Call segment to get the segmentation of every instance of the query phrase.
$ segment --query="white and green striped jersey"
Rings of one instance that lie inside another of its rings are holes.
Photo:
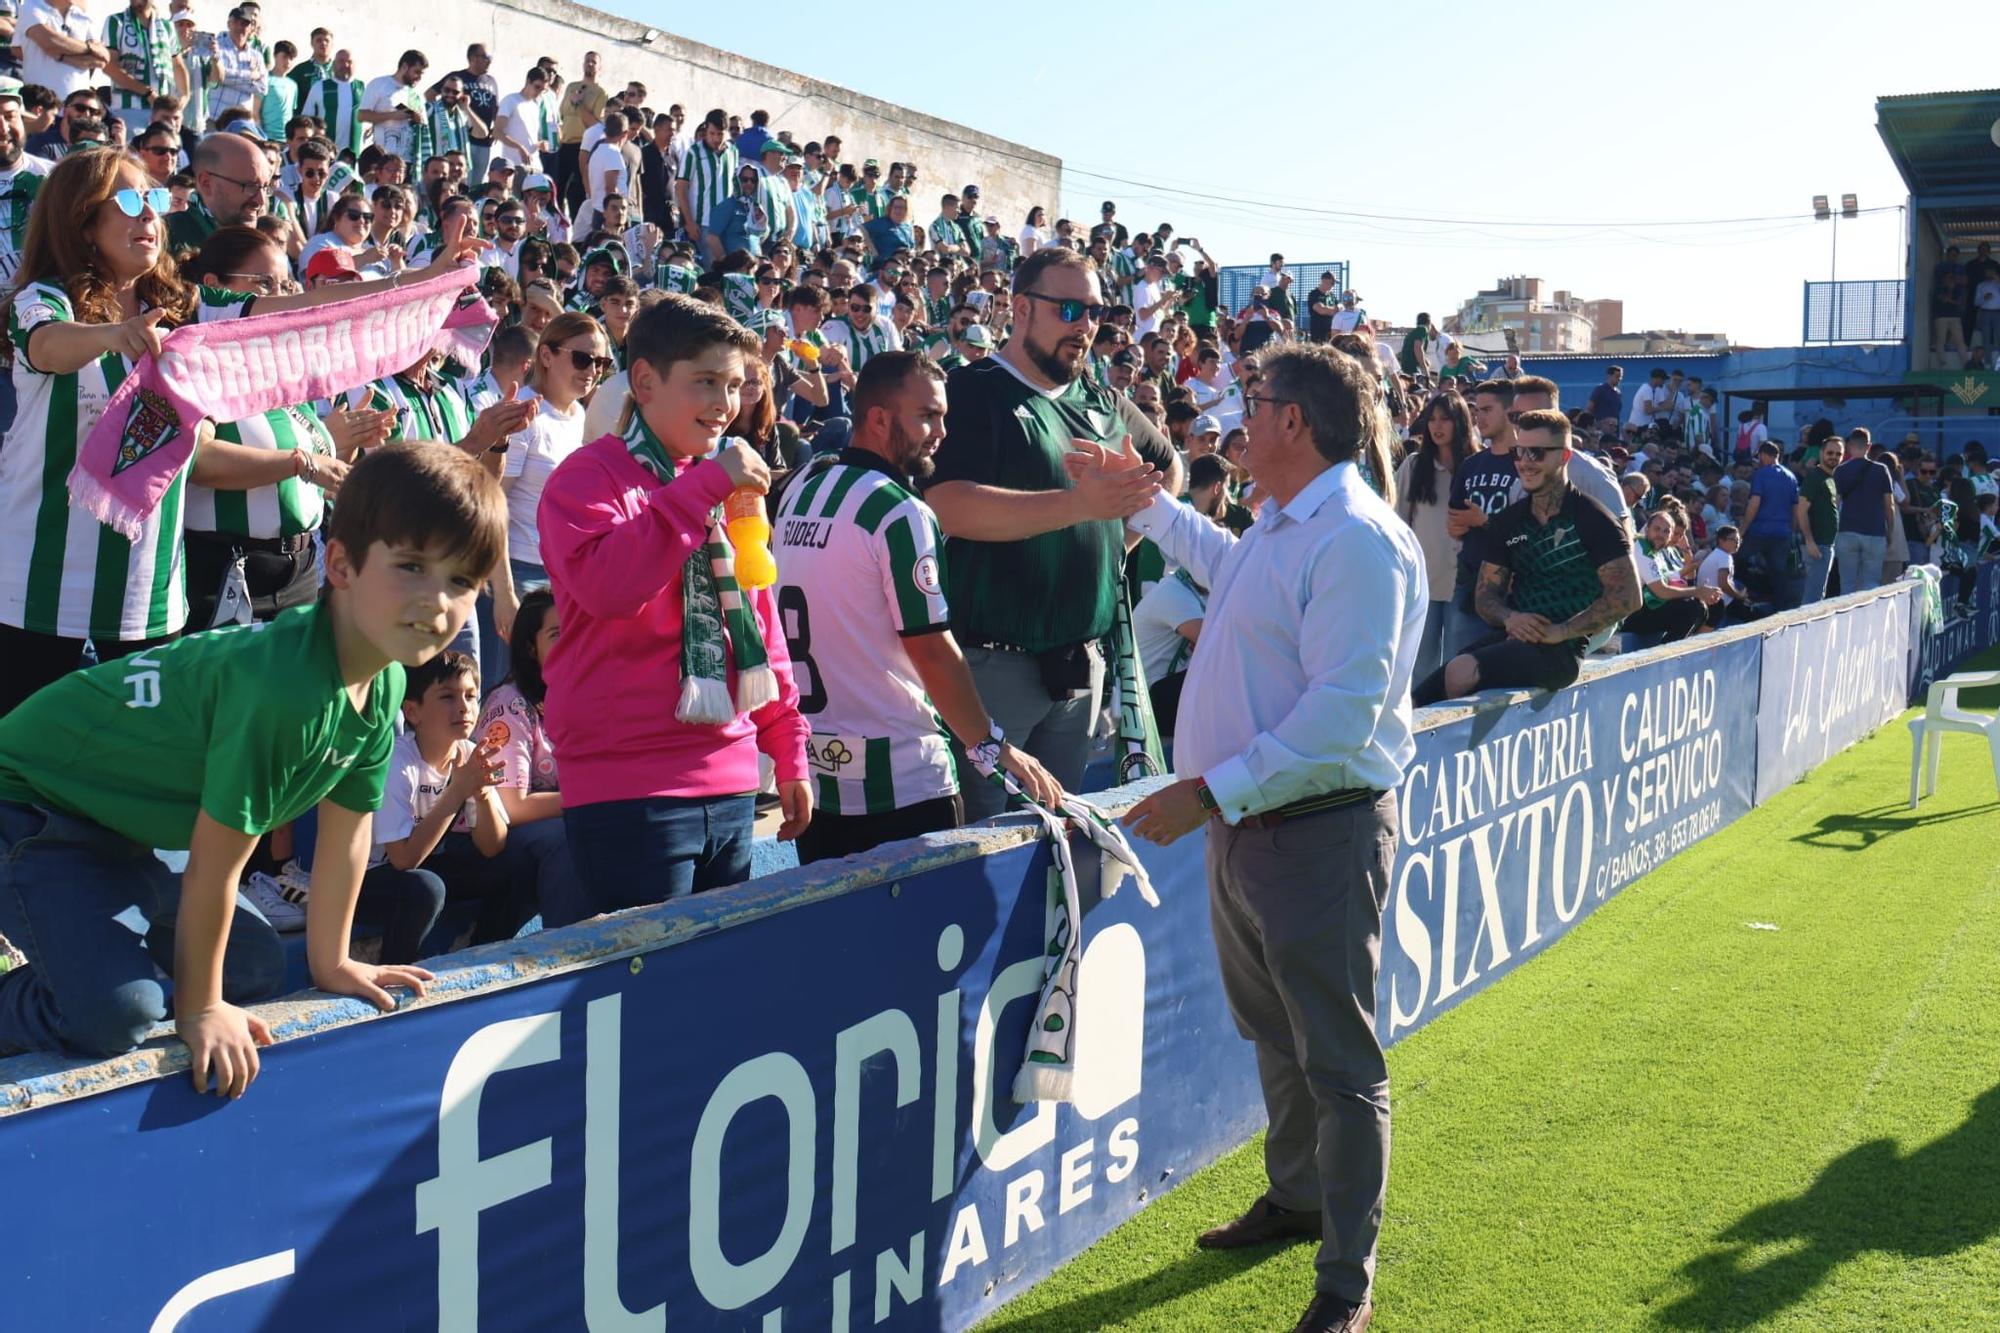
[[[144,524],[138,541],[131,541],[71,504],[67,481],[80,447],[130,368],[122,357],[109,352],[71,373],[45,373],[31,363],[29,335],[41,325],[73,319],[69,296],[58,286],[37,282],[22,287],[13,297],[8,328],[16,352],[12,376],[19,406],[0,453],[0,549],[0,623],[57,637],[135,640],[177,633],[184,625],[187,607],[182,564],[183,513],[187,468],[180,470]],[[203,321],[243,314],[251,298],[214,288],[201,288],[197,315]]]
[[[828,343],[841,346],[846,350],[850,368],[858,374],[871,357],[883,352],[904,350],[901,337],[891,321],[877,314],[866,331],[856,329],[845,315],[829,321],[820,327]]]
[[[24,154],[12,170],[0,173],[0,297],[11,292],[33,203],[54,164],[42,158]]]
[[[349,407],[376,411],[393,410],[396,415],[388,437],[390,441],[413,440],[439,440],[456,445],[468,433],[473,415],[458,388],[440,375],[432,375],[427,385],[421,387],[399,374],[386,377],[348,391],[346,400]]]
[[[218,491],[190,483],[187,490],[185,527],[189,530],[254,539],[286,538],[318,529],[324,515],[324,497],[320,487],[297,477],[287,477],[276,483],[247,491]],[[312,408],[292,405],[236,422],[216,423],[216,439],[248,447],[290,452],[300,450],[327,455],[334,453],[331,439]]]
[[[879,814],[955,793],[957,777],[942,726],[902,642],[905,636],[941,632],[949,621],[940,562],[941,539],[935,516],[883,459],[864,450],[850,449],[809,471],[784,497],[773,520],[779,576],[776,601],[800,697],[798,707],[812,729],[807,756],[818,810],[825,815]]]
[[[129,75],[157,93],[175,91],[174,60],[178,46],[169,18],[157,12],[150,20],[141,20],[128,9],[111,14],[104,22],[103,42],[112,59]],[[113,109],[134,111],[149,108],[150,97],[112,86],[109,90],[110,105]]]
[[[359,153],[364,145],[366,127],[358,120],[365,93],[365,84],[359,79],[347,80],[325,78],[314,82],[301,101],[300,113],[318,118],[327,125],[327,136],[338,150]],[[335,188],[330,180],[328,189]]]
[[[653,270],[653,286],[665,291],[692,294],[698,284],[700,274],[698,270],[690,267],[668,263],[664,260],[657,260]]]
[[[734,179],[739,165],[739,157],[733,145],[727,143],[720,152],[710,149],[703,141],[691,144],[682,161],[679,178],[689,183],[688,231],[691,237],[698,229],[704,229],[715,206],[735,193]]]

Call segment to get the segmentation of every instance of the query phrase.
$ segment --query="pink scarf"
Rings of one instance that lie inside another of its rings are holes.
[[[146,357],[125,377],[82,446],[67,483],[73,503],[130,539],[138,540],[145,522],[194,453],[199,420],[238,421],[272,409],[324,399],[407,368],[435,349],[475,367],[497,320],[472,287],[477,269],[460,269],[381,292],[314,307],[180,327],[166,334],[159,357]]]

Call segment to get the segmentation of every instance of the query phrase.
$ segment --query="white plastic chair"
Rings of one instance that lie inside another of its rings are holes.
[[[1908,722],[1912,736],[1912,761],[1909,807],[1915,809],[1920,801],[1919,783],[1922,779],[1921,797],[1936,793],[1942,735],[1946,732],[1966,732],[1984,736],[1992,753],[1996,780],[2000,784],[2000,715],[1965,710],[1957,706],[1957,695],[1963,690],[2000,684],[2000,671],[1954,675],[1930,684],[1924,714]]]

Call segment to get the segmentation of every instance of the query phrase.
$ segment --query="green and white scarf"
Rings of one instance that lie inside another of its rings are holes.
[[[681,652],[682,687],[674,716],[690,725],[725,725],[778,699],[778,689],[757,621],[735,578],[732,552],[723,523],[721,505],[708,515],[708,541],[685,563],[682,573],[683,621]],[[631,456],[664,484],[671,484],[677,476],[672,459],[635,411],[623,437]],[[733,702],[727,679],[732,650],[738,680]]]
[[[1133,629],[1129,596],[1122,578],[1115,602],[1114,624],[1107,644],[1117,690],[1116,714],[1119,739],[1117,773],[1120,785],[1166,773],[1163,748],[1152,709],[1141,657]]]

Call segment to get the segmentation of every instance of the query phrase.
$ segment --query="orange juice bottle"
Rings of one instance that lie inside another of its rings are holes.
[[[772,529],[766,513],[763,491],[751,486],[738,486],[724,502],[725,527],[734,552],[734,569],[738,584],[746,590],[770,587],[776,582],[777,568],[769,546]]]

